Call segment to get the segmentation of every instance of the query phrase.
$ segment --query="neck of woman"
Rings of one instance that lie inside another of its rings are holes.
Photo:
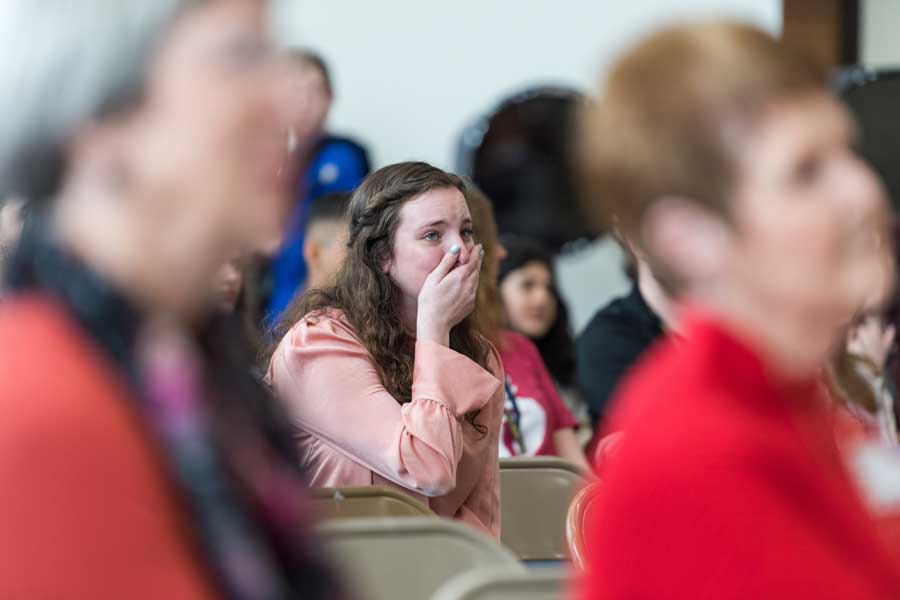
[[[787,303],[768,303],[759,298],[735,289],[720,288],[715,290],[705,290],[703,294],[688,292],[683,297],[685,305],[697,307],[702,313],[709,315],[754,351],[775,379],[788,383],[802,381],[814,376],[826,363],[839,335],[842,321],[837,315],[815,314],[806,307],[792,306]]]

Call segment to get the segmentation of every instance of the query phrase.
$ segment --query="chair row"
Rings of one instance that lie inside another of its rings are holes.
[[[566,461],[551,457],[526,457],[500,460],[500,469],[502,542],[522,561],[559,561],[567,559],[566,526],[567,513],[574,497],[585,484],[579,468]],[[321,519],[329,519],[374,516],[389,517],[434,516],[428,507],[395,488],[380,486],[337,487],[312,490]]]
[[[409,516],[405,517],[382,517],[348,518],[326,521],[319,525],[319,534],[324,544],[325,554],[337,568],[350,596],[364,600],[509,600],[556,600],[562,597],[565,572],[561,569],[532,571],[526,568],[511,551],[470,527],[454,521],[435,517]]]

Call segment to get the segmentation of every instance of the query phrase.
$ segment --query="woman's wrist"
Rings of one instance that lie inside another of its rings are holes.
[[[449,347],[449,328],[432,322],[430,319],[420,320],[417,324],[417,340],[424,341],[430,341],[445,346]]]

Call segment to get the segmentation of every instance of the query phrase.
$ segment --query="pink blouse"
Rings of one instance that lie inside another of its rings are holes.
[[[277,397],[285,404],[292,420],[301,464],[313,487],[360,485],[395,485],[428,505],[436,514],[463,520],[499,540],[500,532],[499,479],[497,450],[503,405],[502,368],[494,360],[491,373],[452,349],[429,341],[416,341],[411,402],[400,405],[385,388],[370,355],[340,311],[331,310],[324,314],[301,319],[279,344],[269,365],[268,379]],[[465,414],[480,408],[476,422],[486,429],[484,436],[463,419]]]

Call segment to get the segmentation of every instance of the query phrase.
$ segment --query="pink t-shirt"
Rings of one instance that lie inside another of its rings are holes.
[[[523,335],[510,331],[504,331],[502,339],[503,343],[499,353],[507,378],[506,402],[499,447],[500,457],[521,455],[530,456],[546,455],[554,457],[557,453],[552,434],[560,429],[577,427],[577,422],[563,402],[551,377],[535,345]],[[515,428],[511,422],[517,416],[524,452],[514,434]]]

